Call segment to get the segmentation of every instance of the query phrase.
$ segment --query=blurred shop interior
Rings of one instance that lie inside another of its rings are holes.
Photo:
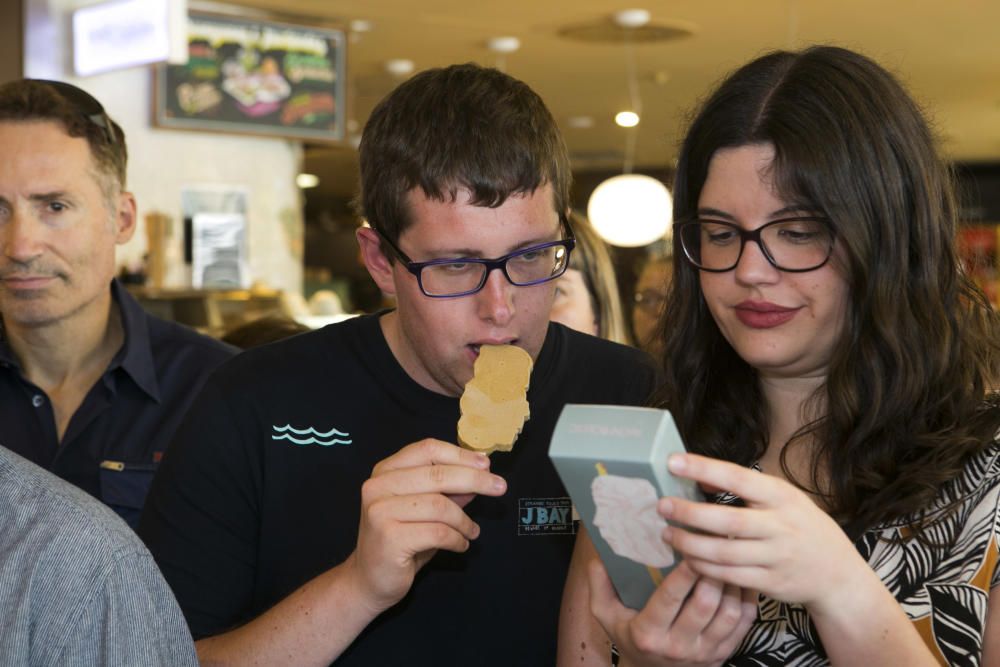
[[[426,68],[471,61],[501,69],[525,81],[543,97],[559,123],[570,152],[574,174],[573,207],[610,238],[623,301],[631,305],[638,267],[649,257],[669,253],[669,190],[677,144],[696,101],[725,73],[766,50],[829,42],[864,51],[900,75],[934,121],[942,153],[954,164],[962,199],[961,246],[969,265],[996,305],[1000,299],[998,236],[1000,217],[1000,78],[1000,2],[915,3],[908,0],[763,0],[755,3],[702,0],[645,1],[635,6],[604,0],[545,3],[517,0],[500,3],[387,0],[245,0],[223,3],[194,0],[6,0],[0,9],[0,80],[28,77],[70,81],[95,95],[126,131],[131,159],[127,178],[140,208],[140,229],[118,255],[122,277],[151,311],[215,334],[261,315],[283,312],[312,327],[389,305],[360,264],[354,233],[360,223],[352,207],[358,178],[357,147],[366,118],[378,100],[413,73]],[[658,184],[661,199],[628,211],[635,194],[609,205],[611,219],[600,218],[593,194],[609,179],[628,175],[641,185]]]

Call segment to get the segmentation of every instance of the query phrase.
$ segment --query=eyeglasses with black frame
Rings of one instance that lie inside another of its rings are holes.
[[[818,269],[826,264],[832,254],[836,233],[828,218],[821,216],[799,216],[773,220],[750,232],[731,222],[706,219],[698,219],[674,224],[674,232],[678,235],[687,260],[698,269],[710,272],[725,272],[734,269],[739,263],[745,245],[749,240],[757,243],[768,262],[777,269],[787,272],[806,272]]]
[[[39,79],[31,80],[46,85],[52,88],[90,122],[102,129],[105,137],[109,145],[114,146],[117,142],[113,125],[104,108],[98,100],[85,91],[71,84],[59,81]]]
[[[532,286],[553,280],[565,273],[569,263],[569,256],[576,243],[567,219],[561,215],[561,222],[567,233],[567,238],[522,248],[496,259],[472,258],[445,258],[415,263],[400,248],[376,228],[378,235],[401,261],[407,270],[416,277],[422,293],[430,298],[450,298],[470,295],[482,290],[492,270],[499,269],[510,283],[516,286]]]

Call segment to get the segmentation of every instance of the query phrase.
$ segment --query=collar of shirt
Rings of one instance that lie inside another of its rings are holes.
[[[113,358],[104,376],[104,380],[113,392],[115,388],[114,370],[121,368],[153,400],[160,403],[160,390],[153,357],[147,314],[135,299],[117,280],[113,280],[111,286],[113,298],[119,306],[124,334],[124,344]]]
[[[160,390],[153,358],[147,315],[139,304],[117,280],[113,280],[110,287],[114,302],[119,307],[124,336],[124,343],[120,350],[116,353],[102,377],[102,381],[111,391],[115,391],[116,385],[115,371],[120,367],[153,401],[160,402]],[[21,367],[12,350],[0,325],[0,364],[21,371]]]

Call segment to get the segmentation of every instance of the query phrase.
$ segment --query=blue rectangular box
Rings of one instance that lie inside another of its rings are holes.
[[[634,609],[640,609],[661,581],[679,562],[681,556],[662,541],[661,533],[667,522],[656,512],[656,501],[663,496],[676,496],[694,500],[704,500],[695,482],[672,476],[667,469],[667,457],[685,449],[670,413],[660,409],[614,406],[568,404],[564,407],[553,434],[549,454],[623,603]]]

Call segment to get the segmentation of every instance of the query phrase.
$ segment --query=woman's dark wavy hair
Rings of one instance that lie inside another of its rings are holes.
[[[990,394],[1000,366],[1000,324],[989,302],[964,272],[956,254],[957,210],[950,171],[938,158],[931,133],[917,105],[893,76],[867,57],[837,47],[819,46],[795,53],[774,51],[731,73],[701,107],[681,147],[674,193],[675,220],[694,218],[712,157],[719,149],[764,143],[775,147],[771,174],[779,193],[789,201],[806,204],[829,217],[836,229],[839,261],[849,285],[849,314],[831,359],[827,381],[811,400],[823,416],[794,435],[789,444],[815,442],[811,479],[793,481],[813,491],[821,477],[827,508],[853,538],[881,522],[907,517],[919,531],[921,514],[945,483],[959,475],[967,459],[994,439],[1000,409]],[[665,343],[663,385],[655,401],[670,408],[690,449],[746,465],[762,457],[769,440],[767,410],[754,370],[738,356],[721,334],[701,297],[698,272],[688,261],[675,262],[673,285],[660,327]],[[674,256],[684,255],[675,235]]]

